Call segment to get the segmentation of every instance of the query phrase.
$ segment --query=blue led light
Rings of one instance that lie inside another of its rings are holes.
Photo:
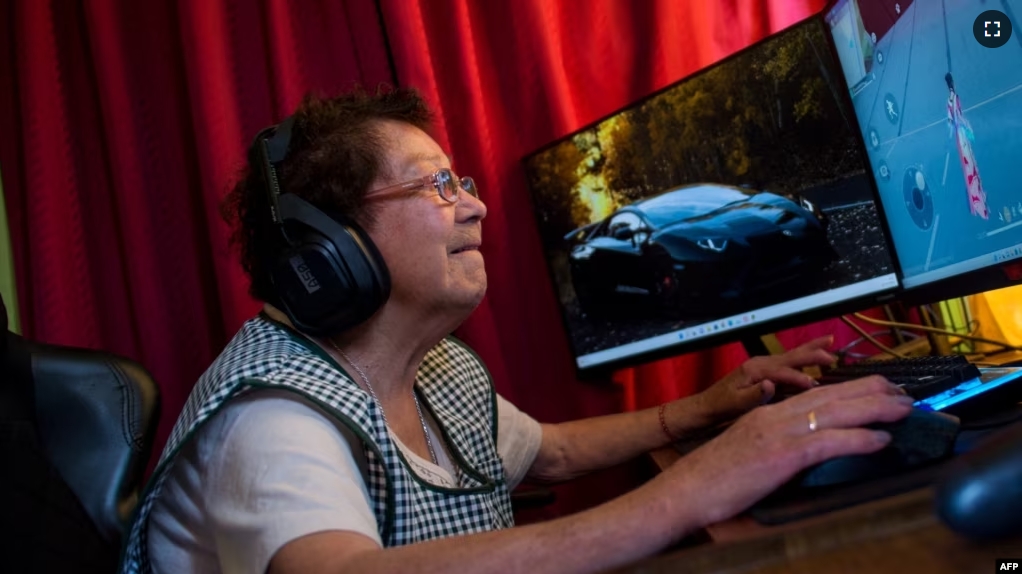
[[[984,383],[980,378],[964,382],[952,389],[916,402],[914,406],[927,410],[940,411],[1001,386],[1007,383],[1022,377],[1022,369],[1018,369]]]

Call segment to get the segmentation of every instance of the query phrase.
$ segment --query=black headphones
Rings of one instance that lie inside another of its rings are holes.
[[[272,220],[279,231],[279,247],[267,262],[269,272],[280,306],[297,329],[308,334],[320,336],[334,335],[364,322],[386,302],[390,293],[390,275],[382,256],[365,231],[352,220],[339,214],[327,214],[295,194],[281,192],[276,166],[287,157],[294,120],[293,115],[280,124],[266,128],[258,134],[254,143],[258,148]]]

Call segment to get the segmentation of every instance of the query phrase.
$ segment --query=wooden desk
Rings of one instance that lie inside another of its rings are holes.
[[[707,528],[713,543],[670,553],[640,562],[617,571],[640,573],[677,572],[760,572],[765,573],[796,572],[809,574],[852,573],[882,574],[886,572],[909,573],[985,573],[994,572],[997,558],[1022,558],[1022,537],[1003,542],[983,544],[970,542],[947,529],[934,514],[931,489],[920,489],[915,491],[800,521],[766,528],[743,517]],[[665,450],[652,454],[657,465],[671,464],[680,457]]]

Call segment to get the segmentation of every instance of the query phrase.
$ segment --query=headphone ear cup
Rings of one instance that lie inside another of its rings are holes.
[[[353,221],[342,217],[331,217],[293,194],[280,195],[280,210],[289,245],[280,251],[272,264],[271,275],[282,308],[297,329],[313,335],[331,335],[346,330],[367,320],[386,302],[390,292],[390,275],[382,256],[365,231]]]

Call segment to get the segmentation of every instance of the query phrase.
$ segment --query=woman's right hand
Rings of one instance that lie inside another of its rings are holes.
[[[897,421],[911,413],[913,400],[884,378],[877,376],[849,382],[815,388],[778,403],[756,408],[738,420],[726,431],[682,459],[667,471],[692,487],[693,505],[699,508],[701,527],[727,519],[741,512],[795,476],[799,471],[834,457],[875,452],[890,442],[889,433],[860,428],[871,423]],[[810,429],[810,411],[815,414],[816,431]]]

